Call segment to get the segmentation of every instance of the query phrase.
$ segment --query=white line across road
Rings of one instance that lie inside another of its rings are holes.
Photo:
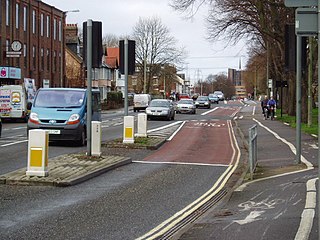
[[[240,157],[241,155],[239,147],[237,143],[232,125],[230,120],[228,120],[228,126],[230,134],[231,144],[233,151],[233,156],[230,162],[231,163],[225,171],[219,178],[212,187],[212,188],[205,193],[192,203],[187,206],[183,209],[175,214],[171,217],[144,235],[138,238],[139,240],[146,239],[156,239],[167,232],[178,224],[206,203],[221,191],[224,186],[236,169],[239,163]]]

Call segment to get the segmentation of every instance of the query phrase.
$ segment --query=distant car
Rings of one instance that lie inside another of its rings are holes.
[[[197,108],[198,108],[202,107],[210,109],[211,105],[210,101],[208,97],[209,96],[200,96],[196,99],[195,104]]]
[[[191,99],[183,99],[179,101],[176,106],[176,113],[189,113],[196,114],[196,107],[193,100]]]
[[[170,120],[174,120],[175,115],[175,111],[174,106],[171,100],[163,99],[155,99],[151,101],[149,106],[146,109],[147,119],[154,119],[156,118]]]
[[[186,93],[181,93],[180,95],[179,93],[179,98],[182,99],[190,99],[190,95]]]
[[[224,101],[224,95],[222,91],[214,91],[213,95],[214,94],[215,94],[219,97],[219,101]]]
[[[219,103],[219,99],[218,95],[214,94],[209,94],[208,97],[211,103],[217,103],[218,104]]]

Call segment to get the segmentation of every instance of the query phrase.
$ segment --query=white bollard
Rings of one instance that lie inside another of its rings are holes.
[[[91,142],[91,155],[94,156],[101,156],[101,143],[102,137],[101,126],[101,122],[97,121],[92,121],[91,124],[92,133]]]
[[[134,116],[124,116],[124,121],[123,138],[123,143],[134,143]]]
[[[141,137],[147,137],[147,114],[145,113],[139,113],[138,116],[138,130],[136,136]]]
[[[28,165],[26,173],[27,176],[48,176],[48,150],[49,136],[48,131],[37,129],[35,130],[29,130],[28,149]]]

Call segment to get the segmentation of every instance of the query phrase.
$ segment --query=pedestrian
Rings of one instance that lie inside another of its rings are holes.
[[[269,100],[266,94],[264,98],[264,99],[261,100],[261,106],[263,115],[265,115],[265,113],[267,110],[267,105]]]

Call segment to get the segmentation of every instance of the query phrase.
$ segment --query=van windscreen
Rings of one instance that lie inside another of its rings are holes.
[[[39,107],[58,108],[75,108],[80,107],[82,106],[84,102],[85,92],[83,91],[79,91],[63,90],[65,91],[57,90],[42,90],[37,93],[34,104],[35,107]]]

